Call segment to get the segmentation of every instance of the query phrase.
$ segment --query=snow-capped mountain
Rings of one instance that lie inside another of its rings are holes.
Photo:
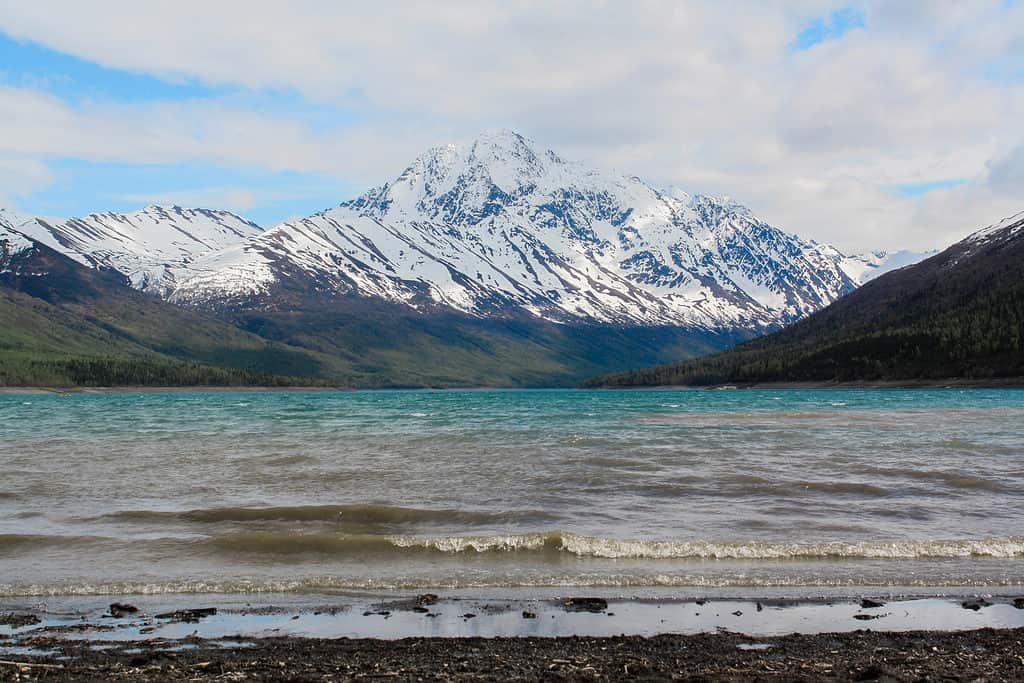
[[[873,277],[924,258],[924,254],[901,252],[848,256],[833,247],[788,234],[764,222],[733,200],[653,188],[637,178],[593,169],[564,159],[509,130],[487,131],[465,146],[450,145],[428,150],[395,179],[331,210],[266,230],[230,212],[154,205],[129,214],[99,213],[72,220],[24,216],[0,210],[0,227],[8,236],[8,250],[28,237],[88,266],[118,271],[134,286],[180,304],[214,309],[279,306],[286,292],[329,299],[369,296],[421,310],[448,308],[481,317],[527,312],[548,320],[760,330],[785,324],[819,309]]]
[[[788,323],[824,306],[886,268],[910,262],[910,255],[847,257],[834,248],[787,234],[757,218],[748,209],[727,199],[654,189],[637,178],[596,170],[566,160],[509,130],[487,131],[468,145],[434,148],[417,159],[396,179],[326,212],[277,226],[221,251],[198,258],[179,274],[170,300],[186,305],[219,306],[273,299],[275,292],[292,286],[330,296],[378,297],[423,309],[441,305],[482,317],[521,309],[554,321],[584,320],[621,324],[762,328]]]
[[[115,270],[126,276],[133,287],[163,296],[169,295],[175,285],[175,274],[186,271],[190,263],[203,254],[223,249],[260,233],[261,227],[230,212],[154,205],[129,214],[97,213],[80,218],[64,219],[24,216],[0,209],[0,228],[6,226],[6,231],[39,242],[89,267]]]

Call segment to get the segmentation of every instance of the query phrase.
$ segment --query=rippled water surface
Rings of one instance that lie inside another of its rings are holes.
[[[921,587],[1016,586],[1024,582],[1024,390],[561,391],[313,392],[0,395],[0,595],[194,591],[323,590],[487,586],[760,587],[915,586]]]

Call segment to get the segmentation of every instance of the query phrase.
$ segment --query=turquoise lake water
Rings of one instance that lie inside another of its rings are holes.
[[[0,395],[0,596],[194,592],[307,591],[585,586],[634,590],[650,588],[821,593],[863,586],[939,593],[1024,586],[1024,390],[935,390],[398,391]]]

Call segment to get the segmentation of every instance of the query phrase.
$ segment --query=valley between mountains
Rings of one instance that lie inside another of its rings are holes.
[[[589,377],[716,352],[803,319],[886,272],[915,263],[928,255],[908,252],[851,255],[771,226],[731,199],[651,187],[638,178],[592,168],[563,158],[512,131],[495,129],[465,144],[429,149],[391,181],[326,211],[265,229],[228,211],[152,205],[131,214],[97,213],[71,220],[0,212],[0,383],[12,385],[205,384],[324,384],[338,386],[552,386],[576,384]]]

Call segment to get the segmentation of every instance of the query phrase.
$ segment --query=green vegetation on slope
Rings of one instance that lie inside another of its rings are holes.
[[[127,287],[121,274],[88,269],[42,246],[16,263],[4,264],[0,250],[0,291],[0,385],[294,385],[327,384],[352,387],[572,386],[595,374],[693,356],[721,349],[745,338],[742,332],[713,333],[672,327],[642,328],[601,325],[561,325],[533,318],[485,319],[443,311],[420,313],[383,301],[341,297],[326,299],[300,292],[250,308],[220,311],[219,318],[175,306]]]
[[[20,261],[0,263],[7,271],[0,274],[0,385],[14,386],[204,385],[241,385],[324,384],[325,363],[313,354],[267,341],[209,317],[173,306],[128,288],[117,274],[91,270],[41,246],[32,252],[14,257]]]
[[[119,357],[37,355],[0,352],[0,386],[75,386],[98,387],[135,386],[319,386],[325,383],[315,379],[253,373],[232,368],[224,368],[151,357],[128,358]]]
[[[643,328],[602,325],[561,325],[530,317],[487,319],[447,312],[420,314],[388,302],[340,298],[332,302],[295,302],[287,311],[243,310],[227,313],[233,322],[259,336],[341,359],[362,375],[374,378],[373,386],[573,386],[594,374],[715,351],[745,338],[742,333],[712,333],[672,327]]]
[[[707,385],[776,382],[820,382],[1024,378],[1024,228],[1014,234],[1010,225],[1003,233],[981,244],[964,241],[922,263],[882,276],[813,315],[785,329],[741,345],[723,353],[690,361],[598,377],[588,381],[587,386]]]

